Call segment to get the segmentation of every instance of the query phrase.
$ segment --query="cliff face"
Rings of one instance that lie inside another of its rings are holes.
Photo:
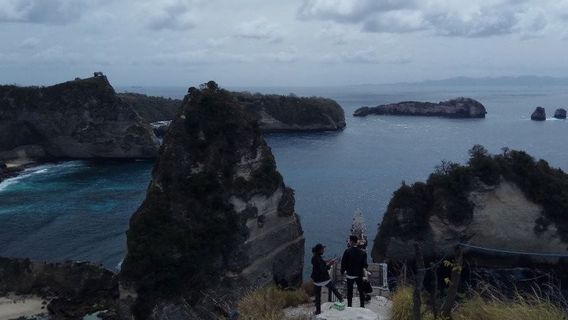
[[[216,83],[210,82],[200,90],[191,88],[183,103],[182,110],[172,123],[154,168],[146,199],[131,219],[127,237],[128,253],[121,270],[122,296],[125,302],[131,297],[137,319],[215,319],[213,298],[234,303],[247,289],[275,281],[283,285],[298,285],[302,278],[304,238],[298,217],[295,212],[293,190],[285,186],[276,166],[270,149],[266,144],[257,125],[230,93],[217,87]]]
[[[368,115],[392,115],[415,116],[433,116],[453,118],[485,118],[486,110],[484,106],[476,100],[468,98],[459,98],[437,103],[421,102],[410,101],[393,104],[382,105],[375,107],[363,107],[358,109],[354,112],[354,116],[359,117],[364,117]]]
[[[552,253],[568,254],[568,224],[566,219],[568,191],[568,176],[560,170],[551,168],[543,160],[535,161],[524,152],[508,151],[502,155],[490,156],[482,149],[477,147],[471,150],[472,156],[467,166],[462,166],[446,163],[430,176],[427,183],[417,183],[411,186],[403,186],[395,192],[383,219],[373,247],[373,259],[377,261],[387,260],[400,261],[414,259],[414,240],[422,243],[425,257],[429,259],[452,255],[456,244],[461,242],[480,247],[521,252]],[[519,257],[494,255],[472,251],[468,253],[478,265],[514,267],[520,262]],[[522,257],[522,265],[539,264],[555,264],[559,262],[558,258]]]
[[[30,87],[0,86],[0,159],[31,158],[148,158],[156,157],[158,146],[157,140],[149,125],[144,124],[132,108],[117,97],[112,87],[104,75],[92,78],[72,81],[48,87]]]
[[[344,112],[337,102],[329,99],[314,97],[303,97],[272,95],[251,94],[249,93],[242,92],[238,93],[234,93],[238,101],[242,103],[248,111],[252,112],[255,117],[258,121],[261,129],[265,132],[311,131],[335,131],[343,129],[346,126]]]

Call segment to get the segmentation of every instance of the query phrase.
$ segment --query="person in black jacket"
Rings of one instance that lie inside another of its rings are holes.
[[[368,269],[367,258],[367,254],[362,250],[358,248],[358,237],[353,235],[349,239],[349,248],[344,251],[341,263],[341,272],[342,274],[346,272],[347,284],[347,295],[348,307],[352,307],[353,289],[354,282],[355,284],[356,282],[359,293],[360,299],[360,306],[364,308],[365,296],[363,288],[363,283],[364,269]]]
[[[311,260],[312,266],[312,272],[311,277],[314,283],[316,314],[321,314],[321,291],[324,286],[331,290],[339,300],[339,301],[343,301],[343,297],[336,288],[334,284],[329,275],[328,271],[333,264],[335,264],[335,260],[325,261],[322,256],[323,256],[325,248],[322,244],[318,243],[312,249],[313,256]]]

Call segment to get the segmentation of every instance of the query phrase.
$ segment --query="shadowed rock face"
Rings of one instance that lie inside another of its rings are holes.
[[[468,98],[458,98],[437,103],[409,101],[392,104],[381,105],[376,107],[363,107],[358,109],[354,112],[354,116],[359,117],[364,117],[368,115],[390,115],[413,116],[432,116],[454,118],[485,118],[486,110],[484,106],[476,100]]]
[[[299,220],[294,210],[293,190],[285,186],[281,175],[277,172],[273,155],[263,138],[257,124],[228,91],[219,88],[212,82],[200,89],[191,88],[177,117],[173,121],[164,141],[158,161],[155,165],[145,201],[131,219],[127,238],[128,253],[122,267],[121,278],[123,301],[134,302],[134,313],[137,319],[215,319],[215,304],[210,297],[232,304],[251,287],[277,282],[286,285],[296,285],[301,282],[303,261],[304,239]]]
[[[567,113],[566,109],[560,108],[555,111],[554,118],[559,119],[566,119],[567,115]]]
[[[531,120],[538,121],[545,121],[546,119],[546,113],[544,108],[542,107],[537,107],[533,113],[531,115]]]
[[[157,156],[158,142],[149,125],[144,124],[132,108],[117,97],[115,92],[104,75],[87,79],[71,81],[48,87],[32,87],[0,86],[0,159],[30,158],[34,159],[53,158],[150,158]]]

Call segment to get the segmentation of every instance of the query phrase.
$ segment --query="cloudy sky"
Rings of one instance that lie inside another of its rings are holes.
[[[510,75],[568,76],[568,0],[257,0],[0,0],[0,83],[48,84],[86,76],[97,70],[104,71],[115,85],[175,85],[184,86],[214,79],[226,86],[319,85],[336,85],[370,83],[385,83],[465,76],[477,77]]]

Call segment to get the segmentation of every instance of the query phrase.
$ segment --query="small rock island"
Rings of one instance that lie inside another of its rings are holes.
[[[425,102],[408,101],[392,104],[380,105],[376,107],[362,107],[356,110],[353,115],[356,117],[364,117],[368,115],[387,115],[410,116],[428,116],[452,118],[484,118],[487,112],[483,104],[473,99],[461,97],[437,103]]]
[[[559,119],[566,119],[567,117],[567,113],[566,109],[562,108],[560,108],[556,110],[554,114],[554,118]]]
[[[536,121],[545,121],[546,119],[546,112],[544,108],[539,106],[540,107],[536,107],[535,111],[531,114],[531,120]]]

